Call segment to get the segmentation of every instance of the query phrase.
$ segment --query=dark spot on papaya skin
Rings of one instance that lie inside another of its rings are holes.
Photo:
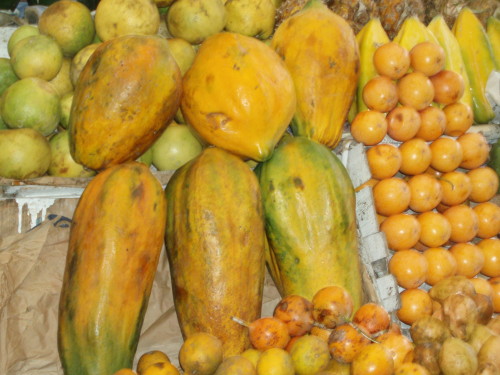
[[[283,311],[286,311],[288,308],[288,304],[286,301],[284,302],[279,305],[279,309]]]
[[[143,196],[145,192],[143,191],[145,190],[143,184],[141,184],[139,185],[133,189],[132,194],[132,196],[134,199],[139,198]]]
[[[299,264],[300,262],[300,260],[297,256],[294,260],[295,264]]]
[[[241,68],[236,64],[233,65],[233,70],[239,71]]]
[[[213,129],[215,130],[224,128],[225,124],[226,124],[232,119],[226,115],[226,114],[218,112],[211,112],[206,115],[207,120],[210,124]]]
[[[273,182],[271,181],[269,185],[269,191],[271,191],[271,192],[275,190],[275,188]]]
[[[303,182],[300,177],[294,177],[293,182],[295,186],[296,187],[302,190],[304,189],[304,185]]]

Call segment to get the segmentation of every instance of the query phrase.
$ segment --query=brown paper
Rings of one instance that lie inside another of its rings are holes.
[[[51,214],[42,223],[26,233],[8,235],[0,238],[0,375],[63,375],[57,350],[57,312],[69,236],[70,219],[63,216]],[[178,353],[182,343],[182,339],[173,304],[168,263],[163,249],[144,322],[134,363],[134,369],[138,359],[143,353],[153,350],[161,350],[169,356],[173,364],[178,366]],[[280,297],[270,277],[266,275],[262,312],[262,316],[270,316]]]

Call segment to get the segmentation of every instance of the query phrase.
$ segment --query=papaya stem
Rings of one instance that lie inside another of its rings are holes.
[[[374,343],[380,343],[376,340],[371,336],[362,331],[358,326],[358,325],[351,321],[349,321],[348,324],[358,331],[360,334],[369,340]]]

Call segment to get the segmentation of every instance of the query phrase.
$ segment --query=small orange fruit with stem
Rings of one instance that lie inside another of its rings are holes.
[[[441,187],[442,192],[441,203],[448,206],[452,206],[460,204],[467,200],[472,190],[472,185],[470,179],[466,173],[456,170],[442,174],[439,180]]]
[[[336,326],[344,323],[350,319],[354,308],[354,302],[352,297],[346,289],[337,285],[330,285],[332,286],[323,287],[315,293],[312,299],[313,309],[313,317],[316,322],[327,328],[335,328]]]
[[[397,43],[391,41],[382,45],[375,50],[373,57],[373,64],[378,74],[389,77],[390,78],[396,80],[402,77],[407,73],[410,66],[410,60],[409,51]]]
[[[423,110],[431,104],[434,98],[434,88],[430,79],[425,74],[415,71],[405,75],[405,76],[398,80],[397,85],[397,95],[401,104],[405,106],[409,106],[419,111]]]
[[[455,259],[457,264],[456,275],[462,275],[468,278],[472,278],[478,274],[484,265],[484,256],[479,248],[475,244],[471,243],[456,243],[449,248],[449,251]]]
[[[419,112],[414,107],[403,105],[395,108],[388,113],[386,117],[388,126],[387,133],[392,139],[402,142],[406,141],[415,137],[420,127],[421,123]]]
[[[430,211],[437,207],[442,199],[442,187],[439,180],[429,174],[423,173],[411,177],[408,181],[408,185],[410,189],[411,195],[409,206],[414,212],[425,212]]]
[[[438,138],[443,135],[446,127],[446,116],[443,110],[440,108],[432,106],[428,106],[419,112],[421,120],[421,125],[415,136],[429,142],[434,140]]]
[[[414,289],[406,289],[400,293],[401,306],[396,313],[397,317],[405,324],[411,325],[420,318],[427,316],[431,316],[432,312],[432,300],[427,291],[418,288]]]
[[[357,113],[350,125],[350,130],[351,134],[356,141],[362,143],[367,146],[371,146],[379,143],[383,140],[387,133],[387,123],[385,115],[386,114],[376,111],[367,110]]]
[[[441,213],[434,211],[426,211],[417,216],[417,218],[421,227],[421,234],[419,240],[422,244],[428,247],[440,247],[447,243],[451,235],[451,225],[446,217]]]
[[[482,133],[467,133],[458,137],[457,140],[460,144],[462,148],[463,152],[463,157],[459,167],[466,169],[471,169],[478,168],[484,164],[488,160],[490,148],[487,140]]]
[[[378,144],[368,149],[367,154],[367,160],[373,179],[379,180],[392,177],[398,172],[401,165],[402,158],[398,147],[390,144]]]
[[[396,279],[399,286],[406,289],[418,288],[426,281],[428,269],[428,262],[423,253],[413,249],[399,251],[392,256],[389,262],[389,271]]]
[[[375,208],[377,213],[384,216],[390,216],[404,212],[409,206],[411,198],[411,193],[407,182],[401,178],[397,177],[393,177],[381,180],[373,187],[373,192]]]
[[[472,169],[467,172],[467,174],[470,179],[472,187],[472,190],[470,194],[469,199],[474,202],[479,203],[489,201],[495,196],[498,190],[499,184],[499,178],[495,170],[487,166],[483,166],[478,168]]]
[[[428,267],[427,272],[426,279],[426,283],[432,286],[433,285],[440,281],[456,274],[457,267],[457,263],[455,259],[451,253],[446,248],[440,247],[435,248],[429,248],[425,250],[423,254],[427,260]]]
[[[473,209],[476,213],[478,217],[479,223],[479,227],[476,236],[483,239],[490,238],[496,236],[500,231],[500,208],[497,204],[488,201],[480,203],[473,207]]]
[[[418,138],[413,138],[402,143],[399,147],[401,153],[402,159],[400,170],[400,172],[406,175],[417,175],[425,172],[430,165],[432,154],[429,146],[425,140]]]
[[[275,307],[273,314],[274,317],[279,319],[286,323],[291,337],[297,336],[301,336],[309,332],[313,326],[314,320],[312,314],[313,305],[311,301],[299,295],[288,295],[281,299],[279,303]]]
[[[342,363],[351,363],[356,355],[361,351],[361,349],[367,345],[371,344],[370,336],[365,332],[363,327],[357,327],[350,323],[344,323],[333,329],[328,341],[329,350],[332,358]]]
[[[287,345],[291,338],[288,332],[288,325],[276,317],[263,317],[255,320],[249,323],[242,320],[237,317],[231,317],[234,321],[248,328],[249,338],[250,342],[254,348],[263,351],[272,348],[279,348],[284,349]]]
[[[383,331],[388,330],[391,323],[390,315],[386,309],[382,305],[372,302],[368,302],[359,307],[353,315],[352,322],[358,326],[363,328],[369,335],[375,335]]]
[[[369,109],[385,113],[393,109],[398,104],[398,92],[396,84],[392,79],[384,76],[375,76],[366,83],[362,91],[363,101]]]
[[[420,237],[421,230],[419,221],[415,216],[410,214],[401,213],[399,214],[391,215],[384,220],[380,226],[380,231],[384,233],[385,235],[388,247],[393,250],[398,251],[412,248],[416,244]]]
[[[410,64],[413,69],[422,73],[429,77],[434,75],[444,69],[446,58],[444,50],[440,45],[429,41],[425,41],[415,45],[410,51]]]
[[[450,240],[454,242],[468,242],[473,240],[476,235],[479,228],[479,224],[477,215],[471,207],[461,203],[460,205],[452,206],[444,211],[443,215],[447,218],[451,225],[451,233]]]

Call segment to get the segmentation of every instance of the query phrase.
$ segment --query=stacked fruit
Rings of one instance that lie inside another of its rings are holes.
[[[467,374],[497,374],[500,368],[500,361],[498,356],[500,341],[500,316],[492,317],[493,307],[491,299],[484,294],[477,292],[474,284],[464,276],[456,275],[440,280],[429,290],[429,294],[435,307],[432,315],[418,318],[412,325],[409,331],[414,344],[413,360],[426,368],[431,375],[460,373]]]
[[[272,316],[259,318],[251,322],[245,322],[233,316],[233,319],[248,328],[248,335],[252,346],[240,354],[223,357],[222,342],[215,336],[202,332],[190,336],[182,345],[179,352],[179,362],[185,374],[222,375],[236,373],[262,375],[274,374],[291,375],[365,374],[369,371],[379,374],[427,374],[420,364],[412,363],[414,346],[410,339],[402,334],[398,325],[391,323],[389,313],[380,305],[369,302],[354,310],[352,297],[343,287],[330,286],[320,289],[310,300],[298,295],[290,295],[283,298],[276,305]],[[139,375],[170,374],[179,374],[172,366],[168,357],[159,350],[142,354],[135,369]],[[114,375],[134,375],[133,371],[124,369]]]
[[[378,75],[367,82],[362,91],[362,98],[369,110],[358,112],[351,124],[351,133],[354,138],[368,146],[367,157],[373,179],[368,182],[373,188],[374,203],[380,222],[380,230],[385,233],[388,247],[394,252],[389,263],[389,268],[401,288],[401,307],[397,314],[401,321],[410,325],[422,316],[432,314],[432,302],[425,287],[434,285],[441,280],[456,274],[470,278],[477,285],[489,285],[486,289],[488,296],[493,299],[495,312],[500,311],[498,299],[498,277],[500,273],[500,242],[498,235],[500,228],[500,208],[493,201],[499,185],[498,177],[493,169],[485,165],[489,154],[489,144],[481,133],[469,131],[474,120],[470,107],[460,99],[464,91],[463,79],[458,73],[444,68],[446,54],[438,44],[427,41],[416,44],[410,51],[395,42],[385,43],[374,52],[373,64]],[[483,277],[490,278],[488,284]]]

